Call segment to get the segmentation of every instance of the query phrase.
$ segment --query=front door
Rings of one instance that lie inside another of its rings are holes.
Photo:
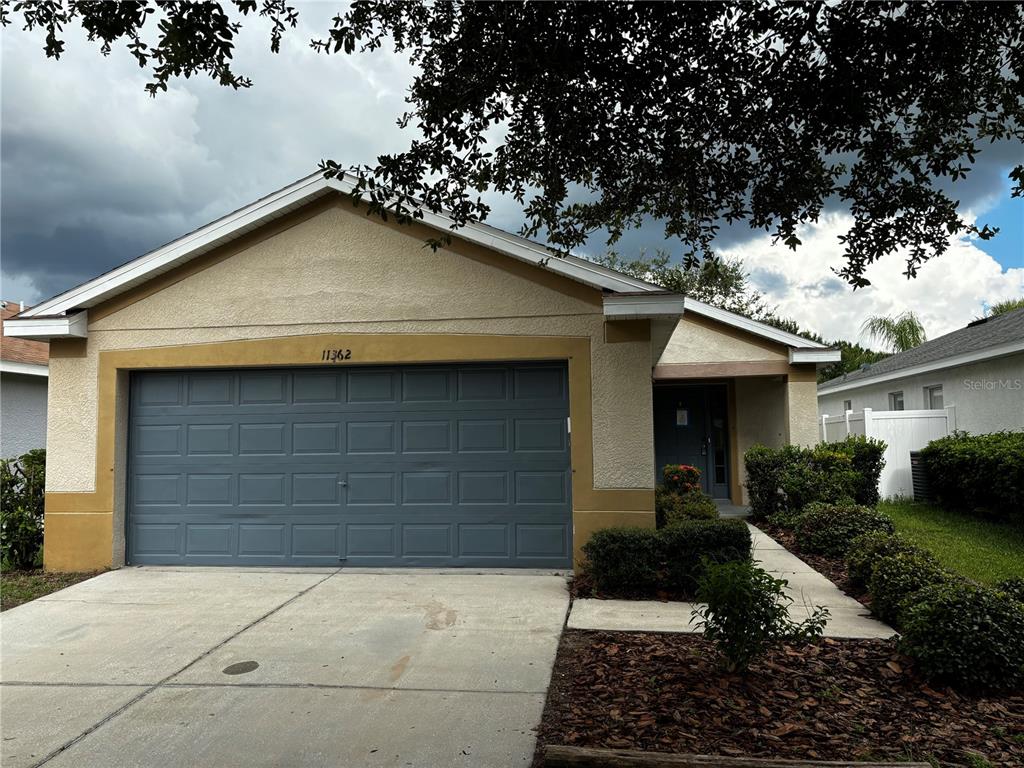
[[[654,417],[657,482],[661,481],[662,468],[667,464],[688,464],[700,470],[703,490],[715,498],[729,499],[728,475],[728,433],[725,385],[672,385],[654,387]]]

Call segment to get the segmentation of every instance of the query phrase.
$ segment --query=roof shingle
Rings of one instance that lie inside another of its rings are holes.
[[[0,359],[11,362],[39,365],[48,365],[49,347],[48,342],[11,337],[6,336],[6,328],[4,327],[0,341]],[[6,301],[0,302],[3,322],[16,315],[22,310],[17,302]]]
[[[1002,345],[1024,339],[1024,309],[1018,309],[971,323],[965,327],[924,343],[917,347],[881,360],[864,369],[857,370],[822,383],[818,389],[827,390],[830,386],[870,380],[878,376],[893,373],[903,369],[940,362],[945,359]]]

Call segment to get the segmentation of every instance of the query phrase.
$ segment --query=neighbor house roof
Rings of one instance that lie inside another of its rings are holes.
[[[48,370],[49,346],[47,342],[7,336],[7,320],[22,311],[19,303],[5,300],[0,302],[0,317],[3,326],[0,334],[0,370],[7,372],[47,376]]]
[[[317,172],[95,278],[24,311],[11,324],[10,332],[26,338],[68,338],[88,336],[87,310],[211,250],[329,194],[350,195],[355,188],[355,178],[347,176],[329,179]],[[680,317],[686,309],[786,345],[799,352],[793,362],[826,362],[838,358],[838,352],[806,339],[693,300],[689,300],[649,283],[573,255],[557,256],[546,246],[481,223],[470,223],[454,231],[448,214],[423,211],[422,223],[440,231],[556,273],[604,292],[604,314],[610,319],[654,317]]]
[[[866,385],[975,362],[1024,351],[1024,308],[974,321],[965,327],[924,343],[917,347],[884,359],[855,371],[822,383],[818,389],[821,394],[843,391]]]

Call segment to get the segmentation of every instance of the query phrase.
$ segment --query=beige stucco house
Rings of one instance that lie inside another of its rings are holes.
[[[742,503],[741,453],[751,444],[817,441],[815,365],[837,359],[836,351],[576,258],[556,258],[537,244],[480,224],[456,230],[448,246],[433,252],[422,245],[431,232],[451,230],[447,217],[429,214],[414,226],[385,222],[352,205],[349,181],[311,176],[6,321],[7,334],[50,341],[50,369],[45,564],[51,570],[84,570],[132,563],[568,567],[593,531],[605,526],[654,524],[654,487],[659,463],[684,461],[704,468],[709,493]]]

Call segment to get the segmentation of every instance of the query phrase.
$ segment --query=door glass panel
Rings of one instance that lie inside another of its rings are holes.
[[[725,449],[727,438],[724,419],[716,416],[712,420],[712,443],[714,447],[714,457],[713,461],[714,467],[714,480],[715,484],[722,484],[726,483],[726,449]]]

